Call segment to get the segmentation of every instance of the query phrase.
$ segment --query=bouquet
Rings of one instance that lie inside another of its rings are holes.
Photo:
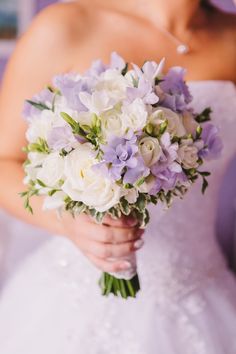
[[[29,124],[26,134],[28,145],[23,149],[27,154],[27,159],[24,164],[26,191],[20,194],[25,198],[25,207],[32,213],[30,198],[35,195],[44,195],[44,209],[56,209],[61,212],[70,212],[74,217],[82,212],[90,215],[100,223],[106,214],[114,218],[131,215],[137,219],[140,228],[145,228],[149,221],[148,204],[164,203],[169,207],[174,197],[182,197],[196,180],[201,176],[203,194],[208,184],[207,179],[210,173],[201,169],[205,159],[218,158],[222,147],[217,128],[209,122],[211,109],[207,108],[200,112],[195,112],[190,105],[192,98],[184,79],[185,70],[180,67],[173,67],[163,75],[164,58],[159,64],[153,61],[147,61],[141,68],[134,64],[129,66],[117,53],[112,53],[109,66],[97,59],[82,76],[75,71],[54,76],[52,83],[31,99],[25,101],[23,114]],[[131,270],[114,274],[103,273],[99,282],[104,296],[111,293],[124,297],[135,297],[140,288],[135,255],[131,255],[130,263],[134,266]]]

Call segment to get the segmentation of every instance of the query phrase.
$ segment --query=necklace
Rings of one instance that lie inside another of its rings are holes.
[[[149,16],[152,20],[152,24],[157,28],[167,37],[173,42],[176,44],[176,52],[181,55],[184,55],[189,53],[190,51],[190,47],[187,43],[182,41],[174,35],[164,27],[158,23],[156,16],[153,14],[152,15],[151,17]],[[144,0],[138,0],[140,1],[136,4],[136,8],[140,8],[138,9],[142,12],[144,12],[146,8],[147,10],[147,2]],[[149,14],[151,14],[152,13],[150,10]]]
[[[171,39],[176,45],[176,50],[178,54],[183,55],[188,54],[190,52],[190,48],[188,44],[180,40],[165,28],[161,26],[155,22],[155,26],[165,35]]]

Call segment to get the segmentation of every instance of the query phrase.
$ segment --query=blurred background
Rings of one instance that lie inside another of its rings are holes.
[[[5,212],[0,210],[0,287],[10,276],[19,263],[23,261],[26,255],[42,243],[46,241],[49,236],[44,231],[28,226],[6,214]],[[33,17],[42,9],[56,1],[50,0],[0,0],[0,86],[2,76],[9,56],[14,48],[17,37],[26,30]],[[220,206],[218,212],[216,229],[218,239],[225,253],[231,267],[236,269],[236,173],[236,159],[235,159],[226,174],[222,186],[220,198]],[[236,13],[236,8],[234,0],[212,0],[211,2],[223,10]]]

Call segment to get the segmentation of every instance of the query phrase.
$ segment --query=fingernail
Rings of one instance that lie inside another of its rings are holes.
[[[131,266],[131,263],[127,261],[123,261],[119,266],[119,267],[121,270],[125,270],[131,268],[132,264]]]
[[[135,249],[139,249],[143,246],[144,242],[142,239],[138,239],[140,240],[135,241],[134,246]]]

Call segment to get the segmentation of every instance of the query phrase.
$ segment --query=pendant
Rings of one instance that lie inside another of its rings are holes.
[[[181,55],[186,54],[190,51],[188,44],[187,46],[187,44],[183,44],[183,43],[179,45],[178,45],[176,49],[178,54],[183,54]]]

